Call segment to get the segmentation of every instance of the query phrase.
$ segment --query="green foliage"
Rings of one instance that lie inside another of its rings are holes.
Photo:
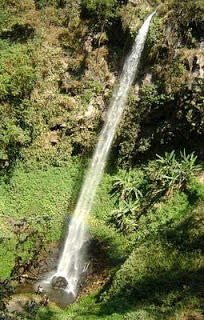
[[[145,84],[141,87],[140,94],[140,103],[142,110],[148,109],[151,108],[158,108],[162,106],[169,101],[171,101],[172,97],[171,95],[168,95],[160,91],[160,90],[159,86],[153,83],[149,83],[151,84]]]
[[[37,78],[31,59],[32,51],[33,50],[32,46],[16,44],[11,46],[7,41],[1,41],[0,42],[1,49],[0,60],[1,69],[0,67],[0,99],[1,103],[0,110],[1,119],[0,126],[0,145],[1,149],[0,162],[0,170],[11,166],[19,155],[22,146],[28,146],[32,138],[32,133],[29,121],[30,112],[29,105],[26,101],[29,97]]]
[[[124,170],[120,170],[117,175],[118,176],[113,177],[112,188],[111,192],[114,200],[118,207],[111,212],[110,219],[116,226],[117,230],[123,231],[124,233],[128,233],[132,232],[136,229],[137,225],[136,219],[138,212],[140,209],[141,201],[148,188],[147,181],[144,174],[141,170],[132,170],[128,172]]]
[[[3,100],[10,99],[10,100],[18,98],[23,99],[24,97],[28,97],[31,91],[36,80],[35,70],[32,65],[31,56],[33,48],[28,46],[24,46],[16,44],[11,46],[5,41],[1,41],[0,44],[1,51],[0,58],[0,63],[1,67],[0,72],[0,97],[1,101]]]
[[[137,215],[140,208],[139,203],[137,202],[126,202],[124,201],[119,203],[118,208],[112,211],[111,214],[110,218],[110,222],[113,222],[117,229],[117,230],[122,232],[126,234],[130,233],[136,230],[137,226]]]
[[[91,100],[93,97],[97,97],[102,91],[103,89],[102,85],[98,82],[94,81],[89,81],[85,87],[81,95],[80,96],[83,106],[88,106],[91,101]]]
[[[149,207],[146,215],[142,215],[138,223],[136,232],[134,236],[135,240],[139,243],[141,243],[147,239],[152,239],[159,234],[160,234],[172,229],[185,218],[190,210],[198,203],[199,200],[198,197],[192,205],[190,200],[186,194],[184,193],[175,192],[173,198],[170,200],[164,199],[160,199],[160,201],[154,203],[154,205]]]
[[[67,1],[68,0],[34,0],[35,2],[35,4],[37,9],[41,9],[47,6],[62,7],[64,7],[66,5]]]
[[[173,67],[167,64],[163,66],[163,61],[159,65],[160,71],[156,70],[154,75],[161,78],[150,83],[144,83],[140,89],[139,97],[136,99],[134,93],[130,93],[129,104],[126,110],[119,130],[116,144],[119,149],[119,161],[124,165],[134,165],[138,158],[143,160],[151,154],[155,157],[155,150],[168,150],[172,146],[177,149],[182,148],[187,148],[192,151],[202,149],[200,137],[203,131],[203,108],[200,106],[203,105],[203,79],[196,78],[190,88],[185,77],[176,75],[178,71],[177,66]],[[191,140],[191,145],[188,144],[190,138]],[[185,68],[182,61],[182,69]],[[171,72],[172,77],[168,76]],[[176,72],[171,70],[175,68]]]
[[[180,1],[178,0],[171,0],[169,4],[172,9],[171,13],[170,11],[170,16],[171,22],[173,26],[185,43],[190,46],[194,45],[194,37],[199,39],[201,36],[199,29],[201,25],[203,17],[204,9],[204,5],[202,0],[195,0],[197,1],[191,0]]]
[[[97,15],[97,17],[103,19],[104,21],[104,22],[109,19],[115,15],[115,8],[117,4],[117,1],[115,0],[82,0],[82,6],[88,11],[91,16]]]
[[[171,103],[174,99],[172,94],[168,94],[163,91],[158,83],[152,83],[145,83],[141,86],[139,95],[137,99],[134,94],[130,94],[129,102],[129,106],[125,113],[124,118],[119,134],[117,143],[119,144],[120,161],[124,164],[130,164],[134,163],[135,156],[139,153],[143,153],[151,151],[152,146],[159,138],[159,143],[163,145],[163,137],[160,136],[159,132],[162,131],[162,133],[168,125],[166,122],[160,120],[161,116],[162,115],[167,113],[167,105]],[[156,122],[155,131],[153,131],[155,120],[153,120],[157,117],[157,113],[161,124]]]
[[[0,203],[0,220],[4,227],[2,230],[0,227],[0,235],[4,240],[4,246],[0,246],[0,276],[8,276],[14,261],[15,251],[15,238],[13,225],[21,220],[25,219],[32,229],[36,230],[42,234],[47,227],[45,238],[49,241],[57,241],[61,238],[62,233],[66,231],[66,226],[65,222],[67,213],[71,214],[81,184],[83,169],[83,164],[77,161],[64,168],[51,168],[46,171],[33,170],[32,172],[26,172],[22,169],[17,170],[8,184],[1,182]],[[25,251],[25,255],[29,249],[29,245]],[[28,244],[32,246],[32,240]]]
[[[150,179],[157,185],[160,190],[162,189],[168,192],[170,192],[176,189],[181,190],[185,189],[187,184],[195,173],[195,172],[200,170],[200,167],[196,163],[197,156],[193,153],[186,155],[185,149],[184,152],[181,152],[179,162],[176,158],[175,151],[168,153],[166,152],[164,156],[157,156],[158,160],[151,162],[147,169],[147,173]]]
[[[28,145],[31,140],[30,133],[28,129],[24,130],[13,121],[7,118],[4,120],[7,120],[1,128],[2,129],[2,133],[0,135],[0,144],[2,148],[0,156],[0,163],[1,169],[6,169],[11,166],[13,161],[15,161],[15,160],[17,156],[18,158],[21,147],[24,146]]]
[[[142,191],[145,187],[145,180],[143,172],[139,170],[132,170],[128,172],[124,170],[120,170],[117,176],[113,178],[113,185],[112,192],[117,202],[124,201],[133,201],[138,200],[143,196]]]
[[[152,20],[150,26],[145,45],[145,51],[150,51],[149,53],[151,56],[152,52],[152,48],[160,43],[162,36],[162,22],[161,18],[156,15]]]
[[[162,186],[157,185],[157,173],[160,169],[156,167],[154,173],[150,174],[149,179],[151,193],[146,193],[146,201],[149,202],[147,210],[145,214],[141,216],[136,225],[135,231],[130,239],[134,245],[134,249],[126,261],[115,274],[108,290],[103,293],[102,299],[106,301],[108,306],[112,305],[115,310],[120,310],[114,306],[127,300],[135,306],[141,303],[139,308],[142,309],[147,319],[155,319],[153,315],[156,315],[156,319],[168,319],[169,311],[174,316],[183,312],[192,301],[192,290],[196,290],[196,300],[193,301],[197,307],[198,313],[200,315],[201,305],[200,295],[202,290],[201,286],[197,287],[197,281],[201,277],[203,260],[202,252],[203,230],[202,226],[203,216],[203,196],[204,186],[195,180],[184,182],[183,175],[181,179],[185,186],[185,193],[180,191],[180,186],[177,185],[178,180],[174,180],[176,190],[170,198],[162,196],[155,198],[154,193],[157,193]],[[164,157],[159,157],[153,164],[158,165],[166,172],[173,169],[174,165],[177,161],[174,151]],[[192,177],[191,169],[196,170],[194,154],[188,155],[183,152],[179,163],[188,177]],[[140,320],[140,315],[135,311],[129,312],[128,315],[137,316]],[[153,307],[145,308],[144,305],[149,304],[150,300]],[[130,215],[129,219],[130,227],[134,224]],[[149,165],[150,173],[152,167],[153,161]],[[127,222],[126,217],[123,217],[123,221]],[[145,175],[149,171],[145,168]],[[166,174],[162,178],[166,180]],[[127,310],[132,309],[128,305]],[[183,287],[179,286],[182,281]],[[125,210],[122,215],[125,216]]]
[[[1,2],[0,5],[0,30],[7,24],[10,18],[10,13],[9,15],[8,11],[5,10],[5,3]]]
[[[199,48],[200,48],[202,24],[202,19],[204,7],[202,1],[196,1],[195,6],[193,1],[171,1],[161,2],[156,14],[151,22],[143,56],[140,79],[143,78],[143,70],[147,70],[144,81],[140,87],[138,98],[135,97],[136,88],[130,95],[129,103],[124,116],[124,120],[118,135],[117,146],[119,146],[120,162],[124,165],[135,165],[138,159],[142,159],[142,161],[151,155],[155,156],[155,150],[169,150],[169,148],[180,148],[189,146],[189,140],[191,140],[191,146],[190,151],[203,149],[199,142],[203,131],[203,111],[200,107],[203,102],[203,87],[202,72],[199,71],[202,66],[202,53]],[[139,0],[135,6],[130,4],[128,8],[124,8],[122,19],[124,28],[127,28],[131,32],[138,29],[138,23],[141,22],[137,15],[128,14],[129,10],[134,12],[141,11],[145,4]],[[188,33],[192,39],[192,45],[190,38],[188,40]],[[186,49],[191,47],[196,49]]]
[[[156,319],[169,319],[169,313],[171,313],[172,319],[183,312],[192,301],[195,308],[200,312],[202,303],[200,299],[202,292],[201,285],[197,286],[202,273],[203,258],[202,254],[203,228],[201,227],[203,218],[203,205],[200,206],[192,212],[190,201],[191,197],[177,193],[171,201],[162,207],[155,208],[154,212],[141,220],[140,227],[136,233],[141,235],[143,234],[141,241],[137,238],[135,245],[135,249],[126,261],[116,273],[112,282],[108,290],[104,293],[103,298],[109,304],[116,305],[120,300],[131,301],[136,308],[140,300],[141,308],[150,303],[151,307],[146,309],[147,315],[151,320],[156,311]],[[150,227],[149,236],[145,235],[144,229]],[[192,298],[192,291],[195,293],[194,298]],[[197,189],[203,189],[202,184]]]
[[[137,203],[135,192],[130,192],[132,183],[136,189],[140,189],[143,197],[152,189],[150,182],[145,175],[147,171],[142,169],[127,172],[127,178],[124,170],[120,170],[118,175],[110,176],[106,174],[98,191],[95,206],[89,220],[90,232],[94,238],[107,246],[107,256],[112,266],[116,267],[112,272],[112,278],[103,295],[89,295],[81,299],[63,311],[50,304],[49,310],[40,308],[33,317],[40,320],[49,319],[64,319],[76,317],[80,319],[88,319],[121,320],[134,318],[155,320],[155,314],[157,319],[168,319],[169,312],[174,316],[178,316],[188,309],[189,304],[200,313],[200,300],[199,296],[201,288],[197,284],[201,276],[199,264],[202,258],[200,254],[200,248],[202,244],[202,231],[200,227],[202,223],[202,205],[193,210],[198,201],[204,199],[204,187],[194,180],[186,186],[185,193],[177,190],[171,198],[159,198],[138,221],[135,231],[131,236],[126,236],[117,232],[117,227],[113,228],[108,222],[110,213],[114,209],[118,202],[123,203],[123,197]],[[14,175],[10,182],[10,187],[5,186],[1,203],[5,218],[9,215],[16,218],[26,217],[29,225],[39,228],[46,216],[46,225],[49,229],[46,238],[53,241],[59,238],[61,231],[62,225],[58,223],[58,212],[62,219],[68,206],[72,211],[76,194],[81,184],[80,163],[75,163],[64,169],[54,168],[47,171],[37,171],[26,173],[20,170]],[[158,164],[167,168],[173,164],[174,155],[169,154],[162,158],[155,159],[155,167],[158,160]],[[6,239],[4,252],[1,256],[2,266],[9,258],[7,251],[11,252],[11,241]],[[182,158],[189,165],[194,157],[183,153]],[[111,190],[115,182],[119,193],[110,197]],[[13,202],[9,199],[5,187],[9,192]],[[192,289],[196,293],[196,297],[192,299]],[[14,252],[9,264],[13,263]],[[99,303],[99,296],[105,300]],[[122,185],[127,192],[122,193]],[[24,250],[29,250],[30,244]],[[56,237],[55,229],[59,235]],[[77,186],[74,181],[78,181]],[[74,195],[71,190],[75,190]],[[15,242],[13,247],[15,251]]]
[[[188,187],[194,175],[201,168],[195,163],[197,158],[194,153],[186,155],[185,151],[180,153],[180,158],[177,158],[175,152],[167,153],[163,156],[157,156],[157,159],[149,162],[148,166],[143,169],[144,171],[138,170],[134,170],[127,172],[125,170],[119,171],[118,175],[114,177],[113,182],[112,193],[118,207],[112,211],[110,217],[110,221],[116,226],[117,230],[121,231],[127,234],[140,230],[143,225],[155,228],[154,227],[154,220],[157,219],[156,230],[158,226],[162,227],[162,221],[164,218],[164,224],[168,225],[173,217],[176,218],[176,215],[180,216],[186,213],[190,206],[188,198],[185,194],[180,193],[176,193],[173,191],[183,191],[187,192]],[[161,213],[157,207],[158,202],[162,204]],[[195,202],[202,197],[198,195],[193,197]],[[173,197],[172,203],[167,201]],[[143,223],[142,221],[147,219],[148,223]]]
[[[103,294],[94,294],[78,299],[77,302],[70,306],[64,311],[59,311],[51,308],[53,315],[50,314],[50,319],[59,319],[64,320],[68,317],[72,319],[76,318],[81,320],[86,319],[122,320],[143,319],[153,320],[157,319],[161,320],[166,319],[186,319],[186,316],[196,315],[197,319],[202,320],[202,304],[203,258],[201,254],[203,230],[198,233],[197,231],[203,220],[201,211],[195,211],[186,216],[180,217],[172,228],[167,228],[165,233],[159,231],[159,235],[147,241],[143,240],[142,244],[135,244],[135,248],[125,262],[115,274]],[[48,310],[47,315],[48,320]]]
[[[127,258],[129,253],[131,252],[131,246],[127,238],[125,238],[123,234],[118,234],[116,230],[111,226],[106,223],[105,223],[100,219],[91,219],[90,217],[89,224],[89,229],[91,234],[93,238],[98,240],[103,244],[108,245],[107,252],[106,250],[106,255],[108,258],[109,263],[113,266],[116,266]]]
[[[108,248],[106,253],[109,260],[111,264],[116,265],[127,258],[128,255],[131,250],[131,248],[128,241],[123,235],[118,233],[109,223],[110,216],[110,212],[115,209],[115,203],[114,199],[110,195],[112,184],[112,177],[106,174],[105,175],[98,190],[94,207],[89,219],[88,218],[89,228],[90,232],[93,237],[106,245],[108,244]]]
[[[136,299],[145,301],[148,297],[157,306],[161,303],[168,313],[168,302],[167,302],[171,295],[180,296],[180,300],[183,300],[186,295],[190,300],[191,298],[189,291],[185,292],[185,287],[191,285],[195,290],[197,281],[202,272],[202,267],[199,267],[197,264],[201,256],[195,251],[191,253],[187,252],[180,252],[171,247],[171,245],[167,243],[163,243],[155,240],[154,244],[148,242],[135,250],[130,256],[117,273],[110,289],[106,296],[106,299],[117,299],[120,297],[136,297]],[[201,287],[200,285],[197,289],[199,294]],[[180,287],[180,281],[182,282],[184,287]]]
[[[164,152],[184,148],[189,151],[202,149],[201,144],[203,129],[203,81],[199,77],[199,64],[203,9],[201,1],[184,0],[148,1],[148,8],[144,1],[129,2],[112,0],[84,0],[80,1],[52,0],[4,1],[0,2],[0,52],[0,171],[6,174],[0,185],[0,276],[8,278],[14,265],[19,273],[17,256],[21,256],[25,264],[29,258],[35,260],[33,248],[39,248],[43,243],[36,243],[37,235],[46,233],[44,241],[57,243],[66,231],[66,216],[73,211],[84,173],[84,162],[73,159],[73,155],[82,154],[86,159],[86,153],[92,151],[101,123],[103,106],[110,96],[114,80],[114,75],[118,75],[119,61],[129,46],[128,40],[134,36],[153,6],[161,4],[151,23],[140,70],[147,70],[149,76],[143,80],[143,71],[139,74],[142,84],[137,95],[136,87],[132,89],[121,127],[117,137],[115,155],[119,150],[119,159],[129,170],[120,170],[112,175],[106,174],[98,191],[93,212],[87,222],[93,239],[103,246],[111,271],[110,279],[103,290],[105,294],[91,295],[79,299],[65,310],[60,310],[51,303],[48,309],[44,308],[36,309],[35,314],[11,315],[17,319],[53,320],[80,319],[129,320],[202,319],[201,307],[202,253],[203,236],[202,223],[204,187],[192,177],[198,170],[195,153]],[[30,227],[18,237],[15,226],[23,221]],[[90,120],[87,116],[90,101],[94,108]],[[147,164],[139,169],[131,169],[144,160]],[[88,50],[84,47],[89,39],[90,43]],[[102,47],[102,38],[105,34],[105,40]],[[3,291],[1,282],[0,296]],[[124,32],[120,38],[118,32]],[[100,50],[96,50],[97,42]]]

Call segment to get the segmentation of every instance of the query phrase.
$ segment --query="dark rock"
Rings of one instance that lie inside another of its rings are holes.
[[[67,279],[61,276],[54,276],[51,283],[52,283],[52,287],[55,288],[61,288],[65,289],[67,287],[68,283]]]

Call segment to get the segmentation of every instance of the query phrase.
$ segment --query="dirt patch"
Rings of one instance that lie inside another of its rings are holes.
[[[7,305],[8,312],[12,313],[13,312],[21,312],[25,311],[25,306],[28,302],[32,300],[33,301],[36,303],[40,303],[40,297],[27,296],[23,294],[18,294],[11,296],[11,298]]]
[[[91,244],[89,249],[90,255],[90,263],[89,270],[84,281],[78,297],[79,298],[82,296],[87,295],[91,293],[96,291],[101,288],[108,282],[110,275],[110,267],[107,258],[106,254],[107,248],[106,244],[102,243],[98,240],[94,240]]]
[[[199,182],[204,183],[204,171],[201,171],[197,178]]]

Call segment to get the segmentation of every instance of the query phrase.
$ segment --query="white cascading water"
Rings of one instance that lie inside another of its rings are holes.
[[[81,191],[69,228],[68,234],[55,276],[61,276],[68,280],[68,284],[67,291],[73,294],[74,298],[77,295],[78,285],[83,269],[84,260],[83,259],[83,248],[87,240],[87,233],[84,221],[85,217],[87,217],[92,207],[97,187],[100,183],[111,145],[120,119],[128,97],[128,92],[135,78],[141,56],[149,28],[150,22],[155,12],[149,15],[140,29],[132,49],[125,61],[119,82],[114,92],[107,115],[105,123],[101,133],[89,168],[82,187]]]

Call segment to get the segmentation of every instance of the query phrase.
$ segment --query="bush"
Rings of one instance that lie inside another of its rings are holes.
[[[82,0],[82,5],[87,11],[91,16],[97,16],[97,17],[102,19],[104,22],[109,19],[115,14],[114,10],[117,4],[117,0]]]
[[[203,1],[201,0],[187,0],[183,1],[175,0],[171,0],[169,5],[171,6],[172,10],[170,13],[170,18],[174,28],[182,39],[187,45],[192,46],[194,43],[194,37],[198,39],[199,41],[201,38],[201,30],[200,30],[203,17],[204,10]]]
[[[14,164],[16,159],[20,156],[20,152],[23,146],[29,145],[32,139],[32,127],[30,103],[28,101],[30,94],[37,79],[35,68],[33,67],[31,58],[32,52],[32,46],[28,46],[19,44],[11,45],[6,41],[1,40],[0,43],[1,50],[0,57],[0,63],[1,67],[0,72],[0,99],[1,103],[0,110],[1,117],[0,128],[1,133],[0,138],[1,155],[0,156],[0,169],[6,169]]]
[[[194,175],[200,168],[196,163],[197,158],[194,153],[187,155],[185,151],[180,153],[180,157],[176,157],[175,150],[162,156],[157,156],[157,159],[149,162],[148,166],[141,170],[130,170],[129,172],[122,170],[113,178],[112,195],[117,207],[116,209],[112,210],[109,221],[114,224],[118,231],[128,234],[138,230],[143,223],[141,221],[147,216],[148,225],[149,227],[154,220],[158,213],[160,222],[158,225],[162,226],[161,220],[167,217],[166,223],[176,216],[176,212],[180,215],[184,209],[184,214],[191,204],[191,200],[187,196],[189,185]],[[172,212],[168,212],[169,199],[172,199]],[[157,205],[160,204],[163,214],[160,214]],[[199,200],[199,196],[194,196],[194,203]],[[177,195],[180,199],[177,201]],[[182,191],[186,193],[178,193]],[[182,205],[184,206],[182,210]]]
[[[66,4],[69,1],[65,0],[34,0],[35,2],[35,4],[37,9],[41,9],[47,6],[61,7],[63,8]]]
[[[121,201],[132,201],[139,200],[143,195],[143,189],[145,190],[147,183],[145,179],[144,174],[141,170],[131,170],[128,172],[124,170],[120,170],[117,175],[117,176],[113,177],[113,180],[112,195],[117,203]]]
[[[148,167],[146,168],[148,176],[153,183],[155,183],[160,191],[163,189],[166,192],[171,193],[174,189],[181,190],[185,190],[188,183],[195,173],[200,170],[200,166],[196,165],[197,156],[193,153],[186,155],[185,149],[184,152],[180,152],[180,159],[177,161],[175,151],[168,153],[166,152],[164,156],[157,156],[157,160],[150,163]]]
[[[32,65],[31,55],[32,51],[32,47],[27,46],[23,45],[17,44],[11,46],[5,41],[1,41],[0,44],[1,51],[0,58],[0,63],[1,67],[0,72],[0,100],[2,101],[8,100],[12,101],[15,99],[22,99],[29,96],[30,93],[37,78],[36,77],[35,69]]]

